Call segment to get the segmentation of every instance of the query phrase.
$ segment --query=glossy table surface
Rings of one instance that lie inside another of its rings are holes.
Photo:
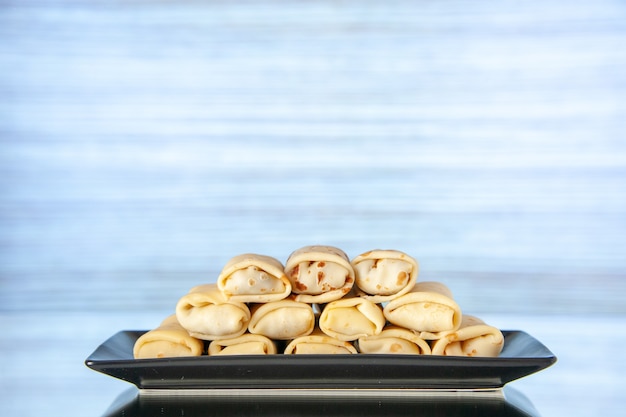
[[[113,415],[117,412],[148,414],[159,397],[141,397],[128,383],[88,370],[83,361],[101,342],[120,330],[149,329],[171,312],[178,298],[199,283],[213,282],[229,257],[248,252],[265,253],[284,261],[292,251],[307,244],[332,244],[354,256],[374,248],[400,249],[420,260],[420,279],[447,283],[462,308],[501,328],[524,330],[554,351],[559,362],[544,371],[511,383],[505,397],[489,397],[496,409],[511,412],[508,401],[532,404],[530,416],[578,416],[619,414],[623,407],[624,360],[620,360],[626,340],[626,71],[626,3],[619,1],[345,1],[49,0],[0,0],[0,376],[0,410],[6,415]],[[430,400],[419,397],[393,403],[399,412]],[[453,402],[459,415],[469,410],[464,397]],[[215,406],[228,411],[230,398],[217,398]],[[182,406],[169,397],[162,406]],[[186,412],[197,412],[193,399]]]
[[[530,401],[518,391],[508,387],[502,392],[462,393],[458,392],[438,393],[400,393],[371,396],[355,395],[351,393],[333,393],[333,395],[320,395],[319,393],[291,395],[251,395],[238,392],[231,395],[210,396],[204,395],[148,395],[131,390],[122,393],[107,411],[106,416],[134,416],[157,415],[169,416],[246,415],[296,415],[317,416],[321,415],[340,416],[374,415],[383,416],[425,416],[440,415],[473,416],[488,415],[526,417],[535,416],[537,412]]]

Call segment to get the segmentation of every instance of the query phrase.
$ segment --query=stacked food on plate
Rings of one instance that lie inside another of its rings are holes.
[[[246,254],[235,256],[224,266],[215,283],[196,286],[178,300],[174,314],[166,319],[157,327],[139,337],[134,346],[135,359],[167,357],[213,355],[314,354],[398,354],[463,356],[472,357],[494,357],[499,355],[504,345],[503,332],[479,319],[462,313],[449,288],[441,282],[418,282],[419,264],[414,258],[398,250],[372,250],[350,259],[344,251],[336,247],[319,245],[300,248],[291,254],[284,265],[277,259],[266,255]]]

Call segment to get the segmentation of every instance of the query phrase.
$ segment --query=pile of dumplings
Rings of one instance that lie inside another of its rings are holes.
[[[504,346],[503,332],[475,317],[463,314],[448,288],[441,282],[417,282],[419,264],[414,258],[399,250],[374,250],[361,254],[350,260],[345,252],[336,247],[316,245],[300,248],[291,254],[284,265],[277,259],[266,255],[246,254],[233,257],[223,268],[215,283],[196,286],[178,300],[174,313],[158,326],[139,337],[135,343],[133,352],[135,359],[211,355],[324,354],[399,354],[497,357]]]

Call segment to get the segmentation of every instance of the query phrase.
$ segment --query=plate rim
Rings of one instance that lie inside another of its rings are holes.
[[[236,368],[240,370],[247,367],[259,370],[266,366],[275,366],[279,370],[288,370],[299,366],[310,367],[318,365],[337,366],[350,370],[369,365],[387,370],[393,367],[403,366],[430,371],[437,368],[446,371],[461,372],[483,368],[492,372],[494,377],[500,377],[501,381],[481,382],[466,381],[461,377],[453,377],[442,375],[441,380],[432,384],[417,381],[413,384],[405,381],[412,388],[437,388],[468,389],[500,388],[508,383],[550,367],[557,361],[557,357],[541,342],[523,330],[501,330],[505,336],[505,351],[508,338],[517,337],[539,349],[540,353],[536,355],[524,356],[473,357],[431,355],[357,354],[347,355],[288,355],[280,353],[269,355],[208,356],[143,359],[133,359],[132,352],[126,352],[130,358],[106,358],[106,351],[114,350],[111,345],[118,342],[120,338],[130,338],[124,342],[135,339],[149,330],[120,330],[101,343],[84,361],[85,365],[95,371],[132,383],[139,388],[170,389],[190,389],[179,381],[170,381],[165,377],[154,386],[155,380],[139,374],[144,370],[154,373],[192,371],[208,369]],[[385,377],[365,377],[370,381],[354,381],[354,388],[366,388],[378,384],[380,388],[385,388]],[[199,388],[224,388],[208,377],[197,383]],[[514,370],[514,376],[504,378],[496,373],[500,370]],[[299,379],[295,386],[312,388],[318,386],[311,381],[311,386]],[[228,384],[234,388],[243,377],[233,376]],[[330,377],[330,382],[334,381],[338,388],[346,385],[346,381]],[[255,381],[261,378],[257,377],[241,383],[247,386],[253,386]],[[397,388],[397,384],[389,387]],[[274,385],[267,388],[277,388]]]

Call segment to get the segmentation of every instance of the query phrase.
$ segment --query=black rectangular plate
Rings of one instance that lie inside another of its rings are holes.
[[[87,367],[131,383],[142,389],[373,389],[488,389],[499,388],[512,381],[539,371],[552,365],[556,360],[555,355],[540,342],[525,332],[513,330],[503,331],[505,338],[504,348],[499,357],[494,358],[438,356],[426,355],[390,355],[368,354],[342,355],[263,355],[209,356],[134,360],[132,352],[135,341],[144,331],[120,331],[100,345],[85,361]]]

